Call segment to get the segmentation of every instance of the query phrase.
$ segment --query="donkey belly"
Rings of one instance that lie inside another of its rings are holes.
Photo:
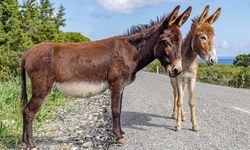
[[[108,87],[108,82],[100,82],[98,83],[81,81],[79,82],[68,82],[58,83],[60,82],[55,83],[55,85],[59,91],[61,91],[64,95],[68,96],[77,97],[83,97],[81,98],[93,96],[97,94],[99,94],[105,91]]]

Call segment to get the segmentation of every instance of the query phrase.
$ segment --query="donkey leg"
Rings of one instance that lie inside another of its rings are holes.
[[[111,91],[111,105],[113,120],[113,133],[116,135],[117,139],[117,143],[122,144],[126,143],[126,137],[125,139],[122,135],[126,133],[121,130],[120,120],[121,108],[122,96],[123,88],[122,88],[118,85],[111,85],[110,89]]]
[[[184,105],[182,105],[181,110],[181,120],[184,121],[185,121],[185,116]],[[183,82],[182,85],[182,99],[183,99],[185,91],[186,80],[185,82],[186,79],[185,78]]]
[[[177,113],[178,111],[177,118],[176,131],[180,131],[181,129],[182,115],[183,99],[183,83],[182,79],[177,79],[177,85],[178,93],[177,108]]]
[[[174,100],[174,104],[173,108],[172,117],[173,119],[177,119],[177,106],[178,92],[177,86],[176,79],[171,79],[171,84],[173,88]]]
[[[194,91],[195,83],[196,82],[195,78],[193,78],[189,80],[188,83],[189,100],[189,103],[191,114],[192,130],[194,131],[198,131],[198,128],[196,120],[195,107],[196,104],[195,99],[194,93],[195,93]]]
[[[35,148],[35,146],[33,142],[32,123],[35,116],[42,104],[45,98],[49,93],[51,89],[52,85],[52,83],[51,82],[47,83],[46,80],[38,80],[41,81],[41,84],[36,84],[39,82],[33,81],[31,79],[32,87],[32,96],[29,102],[23,110],[23,141],[26,145],[27,148]]]
[[[38,110],[41,106],[44,100],[44,98],[32,97],[30,101],[26,107],[23,112],[23,125],[24,123],[23,130],[24,128],[23,135],[23,140],[26,145],[27,148],[33,148],[36,146],[33,143],[32,125],[33,120]]]
[[[122,106],[122,102],[123,94],[123,90],[122,92],[120,102],[120,111],[121,113]],[[121,125],[120,127],[121,133],[123,137],[127,137],[126,133],[121,129]]]

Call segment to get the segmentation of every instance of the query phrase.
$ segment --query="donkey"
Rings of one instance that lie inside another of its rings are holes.
[[[147,25],[135,26],[130,29],[126,35],[112,37],[103,40],[85,43],[66,43],[62,44],[56,43],[43,43],[35,46],[22,55],[21,62],[21,73],[22,85],[21,98],[23,110],[23,135],[22,139],[28,148],[34,148],[32,133],[32,122],[35,116],[42,104],[45,98],[50,92],[54,84],[63,94],[74,97],[89,97],[101,93],[109,88],[111,95],[111,105],[113,121],[113,132],[117,138],[117,143],[125,144],[126,140],[125,133],[121,130],[120,118],[122,103],[122,98],[124,87],[134,81],[137,72],[146,66],[155,59],[159,59],[161,63],[165,68],[171,77],[175,77],[182,72],[181,59],[181,45],[182,37],[179,29],[188,18],[191,12],[191,6],[178,17],[179,5],[169,15],[155,21],[151,21],[151,24]],[[26,85],[26,71],[31,81],[32,96],[29,102],[27,100]]]
[[[202,14],[194,19],[189,32],[187,36],[183,41],[181,50],[182,58],[182,67],[183,71],[182,74],[175,78],[171,78],[171,84],[173,88],[174,100],[174,104],[172,116],[173,119],[177,119],[176,131],[181,131],[181,123],[184,119],[183,98],[185,85],[187,84],[188,91],[189,95],[189,104],[191,113],[192,131],[198,131],[197,122],[196,124],[195,106],[194,89],[195,85],[198,66],[198,55],[205,60],[208,66],[216,64],[218,59],[217,60],[216,51],[214,45],[215,32],[212,25],[218,18],[222,8],[218,8],[210,17],[206,18],[208,16],[209,6],[207,5],[204,10]]]

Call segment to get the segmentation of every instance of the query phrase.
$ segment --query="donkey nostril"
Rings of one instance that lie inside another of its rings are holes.
[[[214,59],[212,58],[210,58],[210,63],[214,64],[212,63],[214,63]]]
[[[178,71],[175,67],[173,70],[174,74],[178,74]]]

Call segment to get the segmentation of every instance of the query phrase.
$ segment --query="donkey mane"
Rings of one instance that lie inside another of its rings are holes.
[[[199,16],[197,16],[193,18],[192,21],[193,23],[197,23],[199,18]]]
[[[164,15],[160,17],[158,15],[156,19],[157,20],[153,20],[151,19],[148,24],[144,24],[134,25],[128,29],[124,35],[127,36],[135,34],[146,30],[154,27],[160,24],[164,21],[165,21],[165,19],[169,17],[169,14],[164,14]]]
[[[197,16],[193,18],[192,21],[191,28],[188,32],[186,36],[183,40],[183,42],[186,41],[191,41],[189,40],[185,40],[192,37],[194,35],[190,33],[192,33],[195,26],[196,25],[200,22],[198,22],[199,16]],[[184,42],[183,44],[185,45]]]

